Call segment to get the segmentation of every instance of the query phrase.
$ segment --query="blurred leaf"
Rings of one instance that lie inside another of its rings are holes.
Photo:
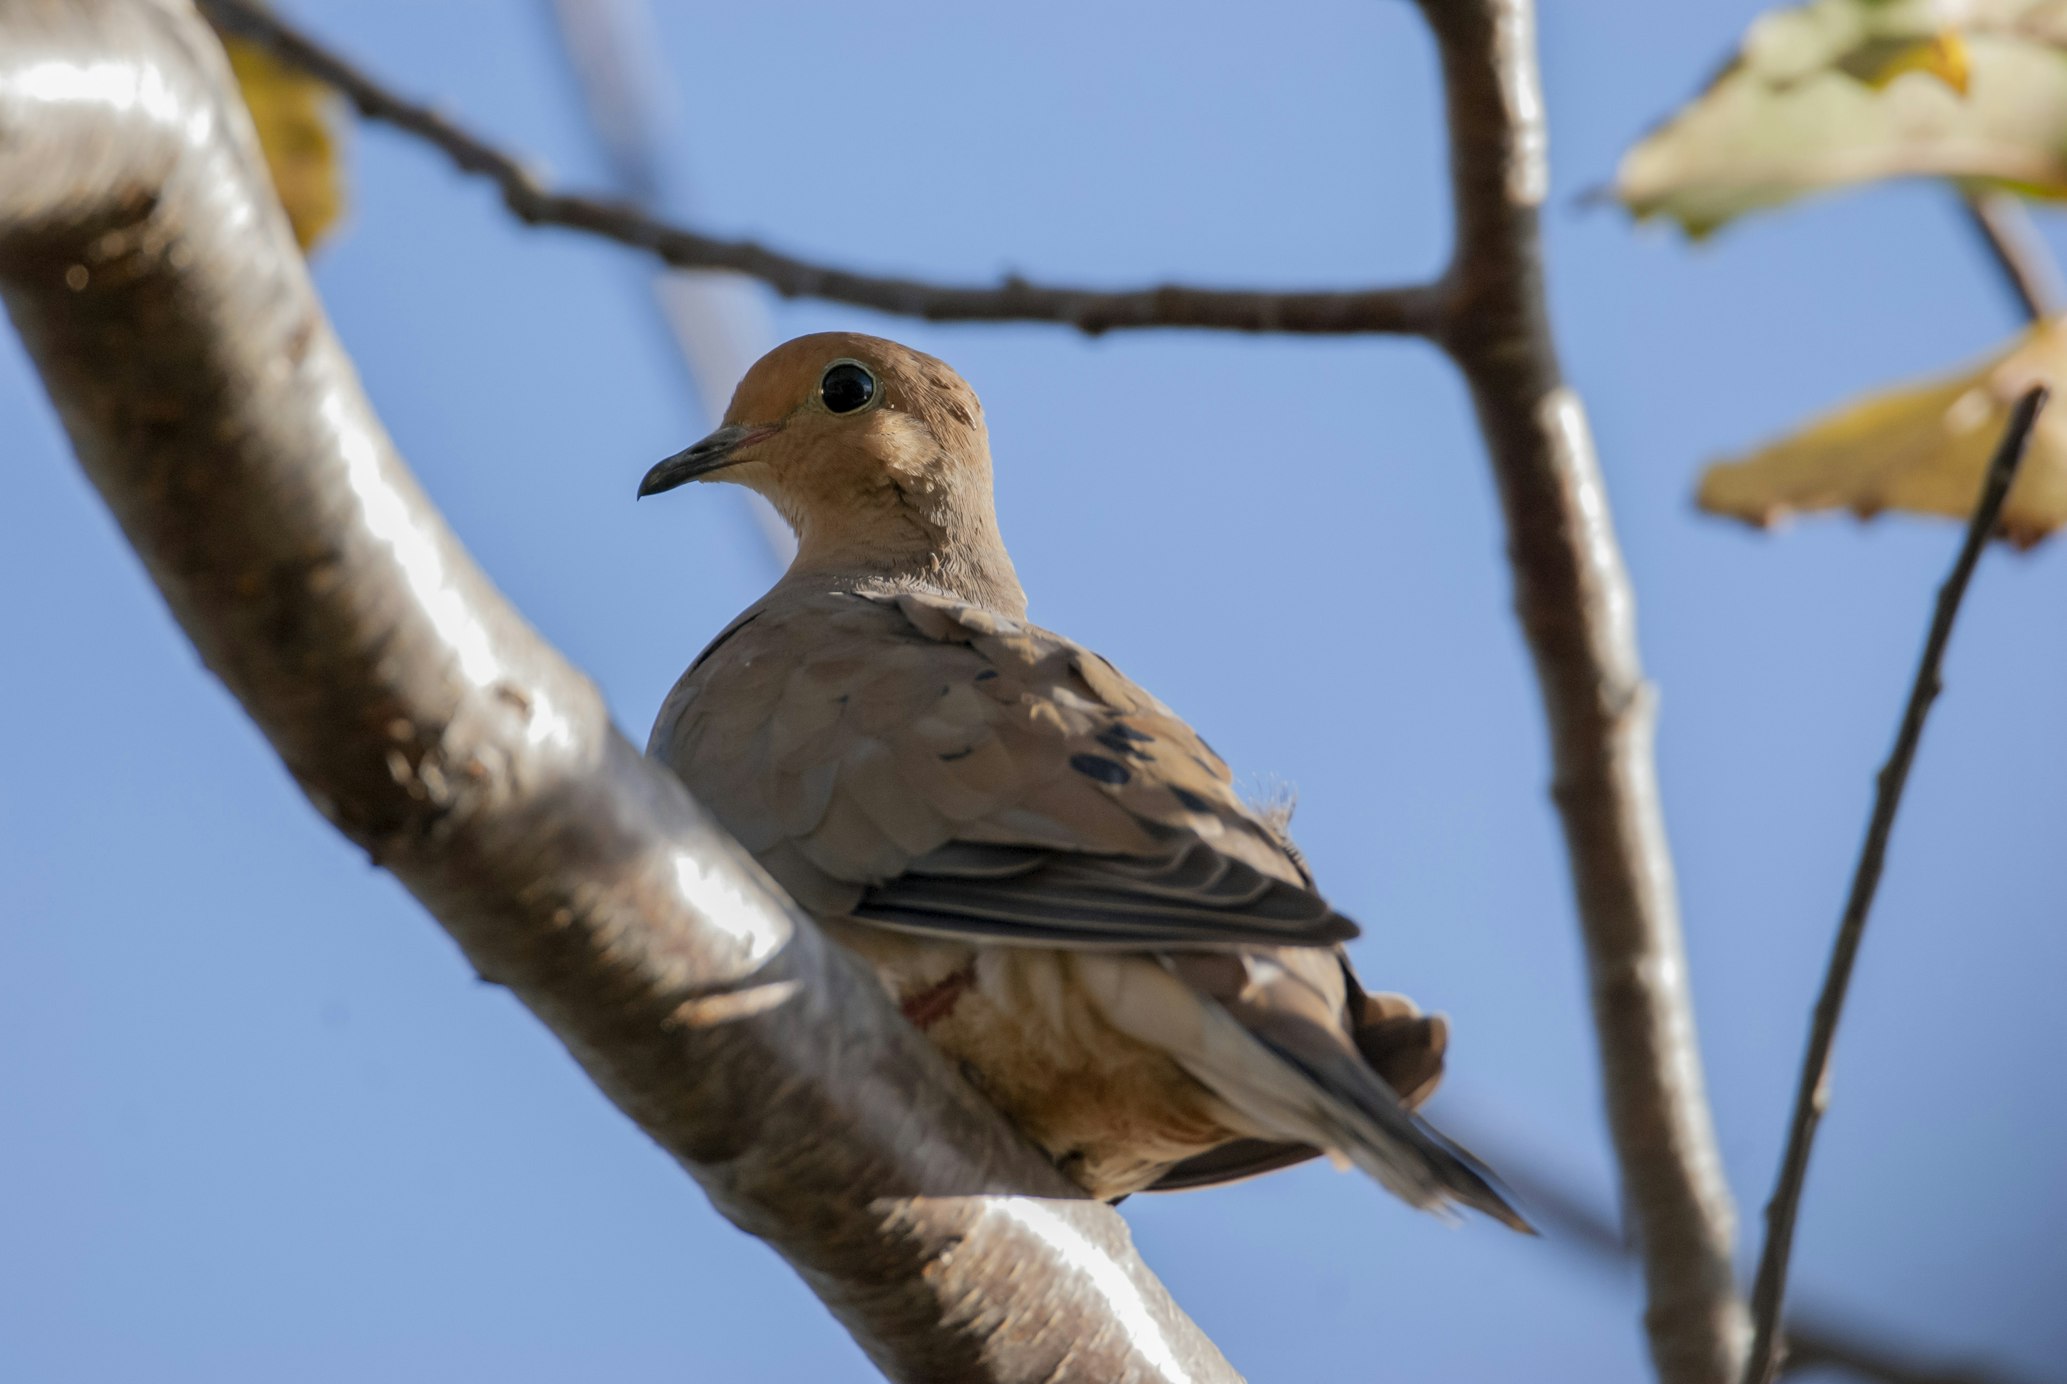
[[[306,254],[334,227],[345,206],[339,142],[327,119],[334,108],[334,99],[327,86],[283,64],[247,40],[227,35],[223,41],[233,72],[251,114],[274,186],[286,211],[298,243]]]
[[[1937,176],[2049,198],[2067,198],[2067,0],[1815,0],[1803,6],[1766,12],[1753,23],[1736,58],[1692,102],[1624,154],[1613,193],[1637,217],[1667,216],[1697,237],[1746,212],[1842,185],[1902,176]]]
[[[1840,72],[1876,90],[1887,87],[1895,78],[1911,71],[1932,75],[1963,96],[1968,93],[1971,82],[1971,57],[1963,35],[1949,31],[1921,36],[1907,35],[1870,39],[1839,56],[1834,64]]]
[[[1862,399],[1743,459],[1714,465],[1704,474],[1697,498],[1701,508],[1765,526],[1795,511],[1847,508],[1863,518],[1894,510],[1968,519],[1978,499],[1985,470],[2015,401],[2034,383],[2067,381],[2067,317],[2033,328],[2002,353],[1958,376],[1908,386]],[[2028,453],[2002,516],[2007,537],[2021,548],[2033,545],[2067,522],[2067,411],[2049,408],[2041,415]]]

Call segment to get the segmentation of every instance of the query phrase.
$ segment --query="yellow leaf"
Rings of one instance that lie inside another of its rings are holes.
[[[2067,317],[2033,328],[2004,351],[1962,374],[1906,386],[1854,402],[1747,457],[1714,465],[1703,476],[1697,498],[1701,508],[1765,526],[1794,512],[1847,508],[1864,519],[1890,509],[1967,520],[1978,500],[1982,479],[2014,403],[2032,384],[2067,382]],[[2044,410],[2002,516],[2007,537],[2019,546],[2033,545],[2067,522],[2067,409]]]
[[[308,252],[336,224],[345,204],[338,142],[325,118],[334,100],[325,85],[281,63],[256,45],[240,38],[225,37],[225,50],[254,123],[271,177],[303,252]]]
[[[1695,99],[1623,155],[1613,193],[1637,218],[1671,217],[1692,235],[1701,236],[1743,213],[1835,187],[1894,177],[1931,176],[2053,199],[2067,198],[2067,4],[2060,0],[1812,0],[1804,5],[1767,12],[1753,23],[1736,58]]]

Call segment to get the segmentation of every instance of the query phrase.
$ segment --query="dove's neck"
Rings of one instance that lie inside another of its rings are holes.
[[[1016,618],[1025,618],[1027,601],[997,527],[989,494],[910,493],[898,487],[884,487],[859,511],[850,503],[829,514],[787,514],[798,536],[798,552],[781,584],[915,584],[939,589],[983,608]]]

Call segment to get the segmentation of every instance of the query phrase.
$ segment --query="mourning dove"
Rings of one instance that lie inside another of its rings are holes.
[[[1401,997],[1364,992],[1340,947],[1358,929],[1321,899],[1303,860],[1279,827],[1236,795],[1227,766],[1185,722],[1090,651],[1034,625],[994,515],[987,434],[976,394],[943,362],[882,338],[830,332],[792,340],[761,359],[741,382],[719,429],[645,475],[641,497],[701,479],[741,483],[765,496],[797,532],[798,554],[783,578],[696,657],[661,708],[647,752],[669,767],[828,934],[869,962],[889,996],[1074,1180],[1099,1198],[1233,1180],[1322,1153],[1361,1168],[1417,1208],[1470,1206],[1527,1229],[1472,1161],[1410,1113],[1439,1080],[1447,1028]]]

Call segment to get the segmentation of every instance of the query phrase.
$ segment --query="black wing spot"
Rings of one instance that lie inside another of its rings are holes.
[[[1122,786],[1130,781],[1132,774],[1124,765],[1112,759],[1097,755],[1080,753],[1071,757],[1070,765],[1076,771],[1099,782],[1112,786]]]
[[[1152,757],[1139,747],[1139,743],[1151,742],[1152,737],[1117,722],[1100,732],[1095,738],[1102,745],[1116,754],[1139,760],[1145,760]]]
[[[940,753],[938,757],[942,762],[954,762],[965,758],[972,754],[975,747],[971,745],[960,750]]]
[[[974,681],[979,682],[988,681],[996,678],[1000,675],[996,669],[985,669],[977,674]]]
[[[1153,743],[1154,737],[1145,731],[1138,731],[1123,721],[1116,721],[1095,735],[1098,742],[1113,752],[1134,760],[1144,760],[1152,757],[1141,746]]]
[[[1213,809],[1212,804],[1205,798],[1187,789],[1173,785],[1171,790],[1181,805],[1191,812],[1210,813]]]

